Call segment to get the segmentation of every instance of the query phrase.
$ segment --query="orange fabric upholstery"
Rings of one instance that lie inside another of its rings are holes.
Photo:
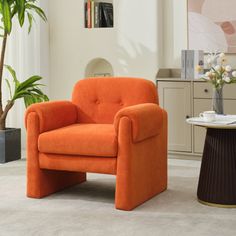
[[[104,124],[102,123],[112,124],[115,116],[118,111],[123,108],[129,106],[144,103],[157,103],[157,95],[155,86],[152,82],[143,79],[119,78],[109,78],[89,78],[85,80],[81,80],[75,85],[72,98],[72,102],[78,106],[78,122],[83,123],[97,123]]]
[[[158,135],[137,143],[132,143],[132,121],[127,117],[122,117],[119,126],[119,135],[118,139],[119,147],[119,155],[117,159],[117,172],[116,187],[115,204],[117,209],[130,210],[141,204],[167,188],[167,115],[165,111],[162,112],[163,120],[161,133]]]
[[[75,105],[68,101],[55,101],[51,102],[39,103],[31,105],[28,109],[27,109],[25,117],[25,125],[27,128],[27,119],[29,114],[33,112],[35,112],[37,115],[39,119],[39,132],[41,133],[59,128],[72,124],[76,123],[77,119],[77,108]]]
[[[89,78],[78,82],[75,86],[73,94],[72,102],[63,101],[34,104],[27,109],[25,118],[27,130],[27,197],[41,198],[66,187],[86,181],[86,172],[102,173],[116,175],[116,184],[115,205],[117,209],[126,210],[131,210],[167,188],[167,113],[158,106],[156,87],[152,82],[143,79],[131,78]]]
[[[117,158],[115,157],[98,157],[94,158],[94,156],[82,156],[60,155],[43,153],[39,153],[39,159],[40,167],[44,169],[53,170],[60,170],[73,171],[88,172],[106,174],[110,174],[115,175],[116,173]]]
[[[35,112],[31,112],[31,113],[27,115],[27,196],[35,198],[41,198],[55,192],[79,183],[86,181],[86,173],[78,172],[56,171],[49,170],[45,170],[40,167],[39,160],[38,142],[39,130],[40,125],[39,124],[39,117]]]
[[[163,115],[162,114],[163,110],[156,104],[147,103],[145,104],[141,104],[127,107],[120,110],[115,117],[115,119],[114,123],[117,133],[119,128],[119,123],[122,117],[127,117],[131,120],[132,124],[132,132],[133,142],[138,142],[143,140],[157,135],[160,134],[162,128],[163,120]]]
[[[117,155],[118,144],[117,143],[117,138],[113,124],[75,124],[47,132],[45,132],[39,135],[38,146],[39,151],[43,153],[61,154],[76,155],[95,156],[116,157]]]

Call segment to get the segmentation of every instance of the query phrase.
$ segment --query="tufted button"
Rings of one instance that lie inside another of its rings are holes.
[[[100,105],[100,101],[97,99],[95,99],[91,102],[98,105],[99,103]]]
[[[121,101],[123,100],[118,100],[117,103],[118,104],[121,106],[123,106],[125,104]]]

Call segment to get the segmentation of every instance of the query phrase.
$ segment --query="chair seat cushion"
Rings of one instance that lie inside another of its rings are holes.
[[[40,134],[38,142],[38,147],[39,151],[43,153],[62,154],[75,155],[94,156],[113,157],[117,156],[117,149],[118,144],[114,126],[113,124],[75,124]]]

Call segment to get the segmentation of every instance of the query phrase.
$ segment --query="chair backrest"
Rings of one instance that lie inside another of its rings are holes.
[[[106,124],[113,123],[115,114],[121,109],[125,107],[142,103],[158,103],[158,100],[156,86],[150,81],[143,79],[135,78],[113,77],[104,77],[102,78],[88,78],[81,80],[75,85],[72,97],[72,102],[78,106],[78,122],[83,123],[108,123]]]

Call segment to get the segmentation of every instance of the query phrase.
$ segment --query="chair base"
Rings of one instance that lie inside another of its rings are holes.
[[[163,188],[159,190],[155,193],[149,196],[145,196],[147,197],[142,199],[142,200],[135,202],[131,205],[131,204],[128,206],[123,204],[122,202],[116,201],[115,207],[117,208],[115,209],[126,211],[132,211],[132,210],[146,202],[155,197],[166,190],[168,188],[166,187]]]
[[[37,173],[37,174],[32,175],[28,175],[27,186],[27,197],[34,198],[42,198],[47,196],[51,194],[72,186],[86,181],[86,173],[76,172],[59,171],[45,170],[40,169]]]

